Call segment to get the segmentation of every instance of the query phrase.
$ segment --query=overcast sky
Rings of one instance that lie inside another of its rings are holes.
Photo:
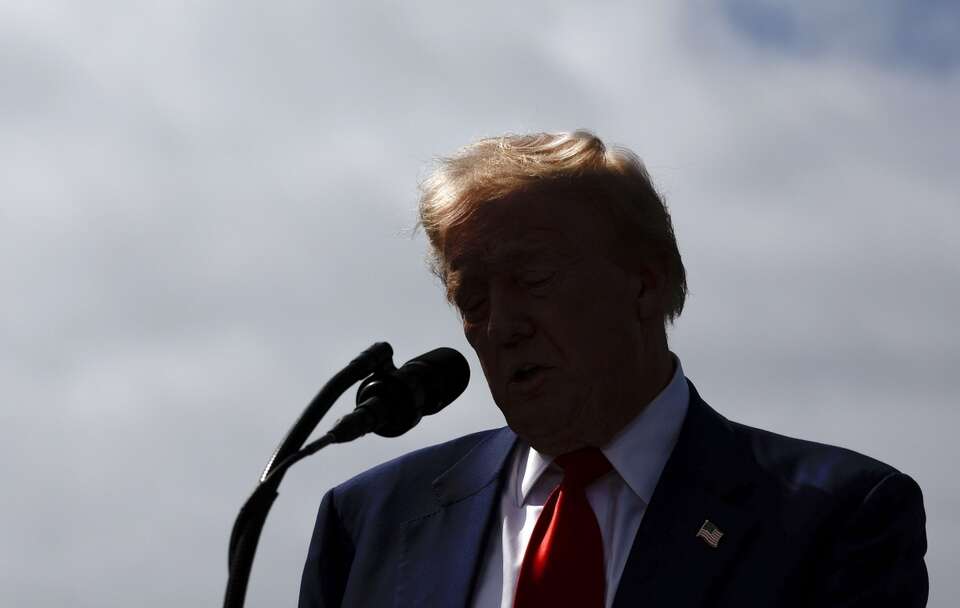
[[[229,527],[273,449],[319,387],[357,353],[378,340],[392,343],[397,364],[440,345],[453,346],[468,355],[474,380],[458,402],[398,440],[371,437],[319,453],[288,474],[262,537],[246,605],[293,606],[319,498],[333,484],[411,449],[503,423],[455,316],[426,267],[424,234],[411,238],[418,184],[435,159],[482,135],[584,128],[640,154],[669,203],[692,294],[669,340],[706,401],[729,418],[786,434],[849,447],[887,462],[918,479],[926,497],[932,606],[946,608],[960,598],[960,490],[957,483],[960,310],[960,3],[930,0],[517,3],[249,1],[195,2],[3,2],[0,9],[0,468],[0,606],[210,606],[222,602]],[[353,406],[350,390],[320,428]]]

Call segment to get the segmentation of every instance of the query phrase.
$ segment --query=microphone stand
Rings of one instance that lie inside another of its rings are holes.
[[[223,608],[242,608],[257,544],[268,513],[278,494],[277,489],[287,469],[298,461],[340,439],[331,432],[302,448],[304,443],[336,400],[352,385],[373,373],[395,370],[392,360],[393,350],[387,342],[377,342],[364,351],[326,383],[303,412],[269,460],[259,479],[258,485],[241,508],[235,521],[230,538],[228,556],[229,573]]]

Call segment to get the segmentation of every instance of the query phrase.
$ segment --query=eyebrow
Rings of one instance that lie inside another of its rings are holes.
[[[480,257],[481,264],[500,264],[540,254],[558,253],[557,247],[540,242],[529,242],[526,243],[496,247],[495,251],[486,251],[477,256],[476,251],[469,251],[453,259],[448,267],[452,271],[461,271],[466,260]]]

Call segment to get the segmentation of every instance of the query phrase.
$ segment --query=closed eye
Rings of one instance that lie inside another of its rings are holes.
[[[486,300],[485,298],[477,298],[467,302],[463,305],[459,306],[462,315],[466,316],[472,313],[479,311],[481,307],[485,304]]]
[[[529,275],[521,279],[521,282],[528,287],[535,287],[546,284],[549,280],[553,278],[554,273],[550,273],[533,275]]]

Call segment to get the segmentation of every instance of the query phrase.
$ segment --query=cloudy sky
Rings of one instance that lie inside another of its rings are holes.
[[[509,132],[587,128],[640,154],[669,202],[692,289],[686,310],[671,333],[671,345],[707,402],[731,419],[787,434],[846,446],[890,463],[916,478],[926,493],[932,606],[951,607],[960,595],[960,490],[957,483],[960,310],[960,5],[949,0],[801,1],[522,3],[247,1],[196,2],[3,2],[0,10],[0,470],[7,487],[0,497],[0,604],[7,606],[203,606],[222,602],[229,526],[271,452],[316,390],[359,351],[378,340],[392,343],[397,364],[441,344],[467,353],[475,378],[462,399],[400,439],[369,438],[317,454],[287,475],[261,540],[247,605],[293,606],[318,500],[328,487],[402,452],[502,423],[474,357],[426,264],[423,233],[411,237],[418,184],[436,158],[477,137]],[[321,427],[352,408],[351,390]]]

